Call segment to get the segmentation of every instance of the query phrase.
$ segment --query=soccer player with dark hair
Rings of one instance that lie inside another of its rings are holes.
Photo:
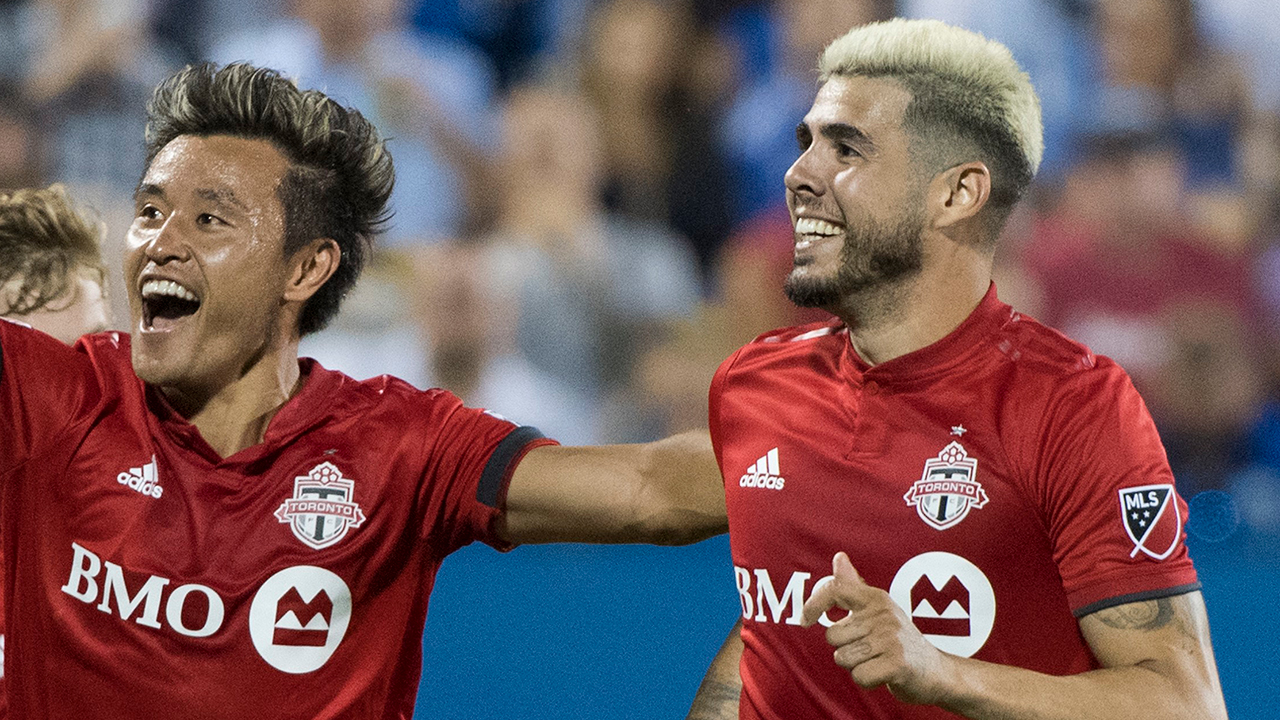
[[[936,21],[895,20],[855,28],[824,50],[817,98],[796,131],[801,153],[784,178],[795,234],[794,265],[785,289],[794,303],[830,310],[838,319],[764,334],[724,362],[712,382],[710,416],[713,441],[725,481],[731,546],[743,618],[705,679],[690,718],[800,718],[1226,718],[1199,584],[1182,539],[1187,514],[1146,408],[1122,368],[1000,302],[991,281],[995,243],[1005,219],[1034,176],[1043,150],[1038,98],[1006,47]]]
[[[410,717],[421,666],[420,645],[431,585],[445,555],[477,539],[502,549],[514,543],[563,540],[684,543],[724,531],[723,493],[707,435],[690,434],[647,445],[567,449],[496,416],[467,408],[446,391],[421,391],[388,376],[360,383],[296,355],[300,336],[325,326],[358,276],[370,242],[384,223],[394,172],[382,140],[367,120],[316,91],[302,91],[273,71],[239,65],[190,67],[160,84],[149,106],[146,168],[138,188],[125,265],[132,335],[110,332],[85,337],[72,349],[14,323],[0,322],[0,522],[5,554],[9,629],[7,680],[16,717]]]

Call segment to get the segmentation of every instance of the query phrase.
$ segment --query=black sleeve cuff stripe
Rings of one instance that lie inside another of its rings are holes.
[[[544,438],[543,434],[534,427],[521,426],[509,433],[495,448],[481,475],[477,489],[477,500],[487,506],[497,508],[501,494],[503,482],[508,475],[513,462],[530,442]]]
[[[1189,584],[1119,596],[1099,601],[1083,607],[1072,613],[1078,619],[1104,609],[1130,603],[1158,599],[1193,592],[1202,589],[1199,582]]]

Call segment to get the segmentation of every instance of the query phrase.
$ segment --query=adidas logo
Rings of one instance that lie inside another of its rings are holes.
[[[162,496],[163,489],[158,483],[158,474],[156,460],[154,454],[150,462],[140,467],[133,467],[129,471],[119,473],[117,477],[118,483],[125,485],[142,494],[158,499]]]
[[[778,448],[773,448],[755,462],[740,479],[740,487],[755,487],[779,490],[784,489],[785,479],[780,475],[779,464],[779,455]]]

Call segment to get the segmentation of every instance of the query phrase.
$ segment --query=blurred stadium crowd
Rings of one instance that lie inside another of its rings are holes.
[[[849,26],[894,15],[942,18],[1007,43],[1043,96],[1048,151],[1034,194],[1009,224],[997,265],[1002,298],[1124,364],[1149,403],[1194,516],[1190,531],[1210,541],[1233,537],[1280,555],[1280,71],[1280,2],[1257,0],[621,0],[0,0],[0,189],[63,182],[109,226],[104,255],[118,257],[142,165],[143,108],[151,86],[187,62],[247,60],[279,69],[360,109],[388,135],[398,171],[394,222],[370,271],[334,326],[304,342],[303,352],[361,378],[389,371],[417,384],[447,387],[468,402],[540,427],[568,444],[644,440],[704,424],[708,381],[721,359],[762,331],[819,317],[793,308],[780,291],[792,251],[781,177],[797,153],[793,129],[813,99],[817,52]],[[127,324],[122,292],[115,288],[116,326]]]

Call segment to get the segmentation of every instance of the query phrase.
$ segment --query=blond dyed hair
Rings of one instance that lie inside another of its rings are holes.
[[[904,116],[904,125],[925,141],[922,155],[935,171],[974,159],[984,160],[993,174],[991,204],[1003,220],[1025,191],[1039,167],[1044,150],[1040,102],[1027,74],[1019,67],[1008,48],[979,34],[935,20],[898,19],[858,26],[828,45],[820,59],[819,70],[822,81],[845,76],[886,77],[900,82],[913,96]]]

